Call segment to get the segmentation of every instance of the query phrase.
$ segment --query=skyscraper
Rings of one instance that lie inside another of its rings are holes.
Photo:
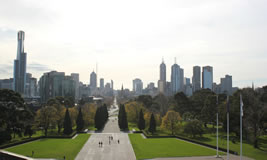
[[[136,95],[141,95],[142,93],[143,87],[143,83],[141,79],[136,78],[136,79],[133,80],[133,91],[134,91]]]
[[[100,78],[100,88],[101,90],[104,89],[105,85],[104,87],[104,78]]]
[[[166,83],[166,66],[163,60],[162,63],[160,65],[160,80]]]
[[[158,82],[158,91],[161,93],[165,93],[166,87],[166,66],[163,60],[162,59],[162,63],[160,65],[160,78]]]
[[[13,74],[14,78],[14,90],[22,94],[26,93],[25,92],[26,80],[26,65],[27,53],[24,52],[24,46],[25,34],[23,31],[19,31],[18,34],[18,42],[17,53],[17,57],[14,61],[14,70]]]
[[[74,81],[75,85],[75,100],[78,101],[80,97],[79,96],[79,74],[77,73],[71,73],[72,80]]]
[[[211,90],[212,90],[213,80],[213,68],[210,66],[204,66],[202,70],[202,88],[207,89],[207,88]]]
[[[192,79],[193,91],[194,92],[201,89],[201,70],[200,66],[194,66],[193,69],[193,75]]]
[[[181,80],[180,76],[181,76],[180,70],[180,66],[176,64],[176,61],[175,64],[172,65],[171,70],[171,85],[172,93],[174,94],[181,90]]]
[[[222,93],[224,93],[228,95],[232,95],[232,76],[228,75],[225,75],[225,78],[221,78],[221,83],[220,88],[221,86],[220,91]]]
[[[96,89],[97,87],[97,76],[95,72],[93,71],[90,75],[90,87],[92,91]]]

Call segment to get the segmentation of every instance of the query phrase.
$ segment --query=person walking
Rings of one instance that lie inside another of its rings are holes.
[[[118,145],[120,142],[118,138],[118,140]]]
[[[99,148],[101,144],[99,140]]]

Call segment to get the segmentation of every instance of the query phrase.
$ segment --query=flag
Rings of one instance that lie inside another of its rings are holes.
[[[243,116],[243,106],[242,95],[240,93],[240,111],[242,118]]]
[[[229,96],[227,96],[227,113],[231,112],[230,111],[230,103]]]

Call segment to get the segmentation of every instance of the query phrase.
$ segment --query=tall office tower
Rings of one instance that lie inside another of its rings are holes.
[[[172,65],[171,70],[171,88],[172,94],[174,94],[181,90],[181,77],[180,79],[181,73],[180,74],[181,69],[180,71],[180,66],[176,64],[176,61],[175,64]]]
[[[113,91],[114,84],[113,80],[111,80],[111,88]]]
[[[166,84],[166,66],[163,60],[162,63],[160,65],[160,80],[165,82]]]
[[[104,78],[100,78],[100,89],[103,90],[104,88]]]
[[[201,70],[200,66],[194,66],[193,69],[193,75],[192,80],[193,92],[194,92],[201,89]]]
[[[26,79],[25,92],[25,96],[28,97],[33,97],[37,96],[37,79],[32,77],[32,74],[28,73],[26,73]]]
[[[182,92],[184,89],[185,82],[184,79],[184,69],[182,68],[180,68],[180,88]]]
[[[162,60],[162,63],[160,65],[160,78],[158,82],[158,91],[161,93],[165,93],[166,89],[166,66],[164,62],[164,60]]]
[[[202,88],[207,89],[207,88],[211,90],[212,90],[213,80],[213,68],[210,66],[204,66],[202,70]]]
[[[93,71],[90,75],[90,85],[91,91],[94,91],[97,87],[97,76],[95,72]]]
[[[136,95],[141,95],[142,93],[143,87],[143,83],[141,79],[136,78],[136,79],[133,80],[133,93],[134,91]]]
[[[225,78],[221,78],[220,91],[222,93],[224,93],[228,95],[232,95],[232,76],[228,75],[225,75]]]
[[[79,94],[79,74],[77,73],[71,73],[72,80],[74,81],[75,85],[75,100],[78,101],[80,99]]]
[[[14,70],[13,74],[14,78],[14,87],[13,87],[15,91],[20,93],[24,95],[26,83],[26,65],[27,53],[24,52],[24,44],[25,34],[23,31],[19,31],[18,34],[18,44],[17,53],[17,57],[14,61]]]

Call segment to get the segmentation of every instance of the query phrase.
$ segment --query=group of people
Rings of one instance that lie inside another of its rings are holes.
[[[109,143],[110,145],[112,140],[113,142],[113,136],[109,136],[108,139],[109,137]],[[103,144],[103,142],[101,141],[99,141],[99,147],[102,148]],[[118,139],[117,141],[119,145],[120,141],[120,140]]]

